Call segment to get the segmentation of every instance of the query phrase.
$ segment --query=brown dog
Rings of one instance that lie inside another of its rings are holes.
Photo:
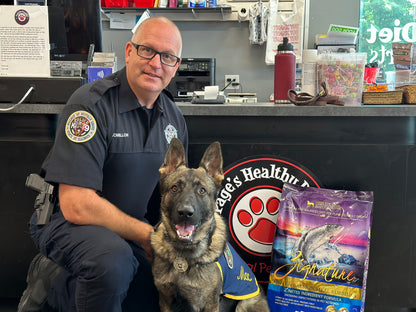
[[[239,300],[235,311],[242,312],[263,312],[270,311],[265,297],[257,283],[253,274],[246,264],[240,264],[238,255],[234,255],[231,251],[232,247],[226,242],[226,226],[221,216],[215,212],[216,206],[215,201],[223,179],[222,158],[220,143],[216,142],[210,145],[205,152],[198,169],[187,169],[184,148],[179,140],[173,139],[166,154],[164,162],[160,169],[160,184],[162,197],[161,210],[161,221],[150,238],[154,251],[153,274],[160,296],[159,300],[161,311],[186,311],[195,312],[204,311],[208,312],[223,311],[220,307],[220,297],[224,296],[230,298]],[[225,267],[236,267],[237,273],[232,273],[227,279],[237,283],[237,288],[244,288],[250,282],[245,294],[225,293],[226,269],[219,264],[225,263]]]

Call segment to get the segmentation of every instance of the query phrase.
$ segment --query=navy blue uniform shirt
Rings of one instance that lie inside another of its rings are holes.
[[[112,75],[83,86],[70,97],[60,116],[54,144],[42,166],[42,174],[48,182],[74,185],[94,189],[124,212],[141,220],[145,220],[147,205],[158,183],[160,167],[171,139],[175,136],[182,141],[187,152],[188,135],[184,117],[167,92],[163,91],[158,98],[151,115],[146,108],[141,106],[127,82],[125,67]]]

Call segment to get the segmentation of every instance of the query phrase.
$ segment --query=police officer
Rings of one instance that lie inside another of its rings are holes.
[[[30,225],[31,235],[40,252],[31,263],[28,274],[28,285],[19,304],[18,311],[40,311],[46,307],[62,311],[158,311],[158,299],[151,272],[152,251],[150,245],[150,233],[154,230],[148,220],[160,206],[151,204],[156,196],[159,169],[171,139],[177,136],[187,148],[188,138],[187,129],[183,116],[169,94],[164,90],[174,76],[180,63],[182,40],[178,28],[169,20],[163,17],[151,17],[142,22],[125,48],[126,67],[112,75],[83,86],[72,95],[61,114],[54,145],[42,166],[41,175],[58,188],[60,208],[46,225],[37,225],[36,214],[31,217]]]

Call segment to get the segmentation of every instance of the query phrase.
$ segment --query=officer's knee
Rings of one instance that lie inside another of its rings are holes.
[[[138,262],[129,246],[127,245],[120,245],[105,251],[94,259],[83,264],[84,270],[83,268],[84,273],[81,272],[80,277],[87,279],[90,283],[95,284],[101,288],[106,288],[110,291],[126,291],[136,272],[138,267]]]

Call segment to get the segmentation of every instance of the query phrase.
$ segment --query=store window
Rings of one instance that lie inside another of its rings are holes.
[[[416,43],[416,21],[415,16],[416,0],[361,0],[360,5],[360,21],[359,52],[367,52],[367,60],[369,63],[376,62],[387,71],[394,71],[394,66],[392,47],[392,43],[396,42],[407,43]]]

